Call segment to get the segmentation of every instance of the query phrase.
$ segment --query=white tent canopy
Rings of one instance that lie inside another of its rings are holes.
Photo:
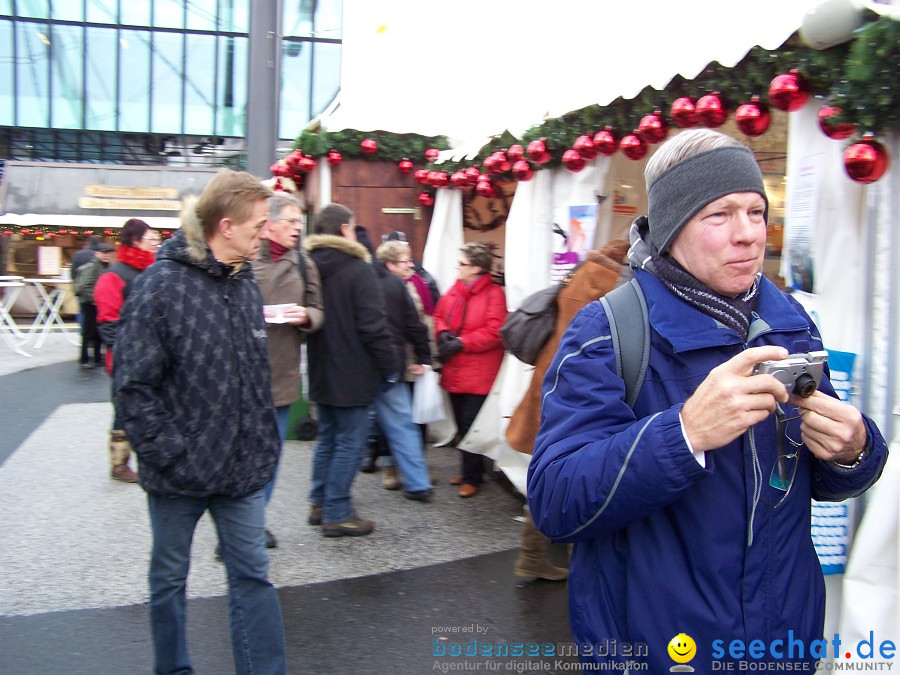
[[[746,6],[718,0],[635,0],[625,3],[570,0],[535,11],[535,5],[514,0],[463,0],[439,5],[419,0],[393,0],[389,3],[345,0],[340,103],[324,123],[329,131],[348,128],[448,136],[455,144],[509,130],[517,136],[539,122],[593,104],[607,105],[618,97],[633,98],[647,85],[661,90],[676,74],[692,80],[713,60],[732,67],[753,47],[778,48],[800,27],[806,11],[817,4],[817,0],[761,0]]]

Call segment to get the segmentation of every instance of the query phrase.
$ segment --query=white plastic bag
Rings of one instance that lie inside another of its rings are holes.
[[[414,381],[412,412],[412,421],[417,424],[427,424],[446,419],[446,413],[443,394],[440,386],[438,373],[429,368]]]

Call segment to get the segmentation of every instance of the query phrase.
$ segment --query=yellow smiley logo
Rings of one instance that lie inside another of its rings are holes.
[[[696,645],[693,639],[684,633],[680,633],[671,639],[668,645],[668,653],[671,659],[677,663],[684,664],[692,660],[696,654]]]

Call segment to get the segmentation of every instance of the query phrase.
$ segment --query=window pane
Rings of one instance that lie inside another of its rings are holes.
[[[184,28],[184,4],[183,0],[154,0],[154,14],[153,25],[157,27]]]
[[[111,28],[88,28],[86,52],[87,63],[85,88],[86,118],[86,128],[91,129],[112,131],[116,129],[116,65],[118,40],[116,30]]]
[[[83,3],[79,0],[54,0],[52,4],[52,18],[60,20],[83,21]]]
[[[20,17],[26,17],[46,19],[49,18],[49,11],[48,0],[18,0],[17,5],[17,15]]]
[[[220,0],[220,30],[228,32],[232,32],[249,33],[249,0]]]
[[[284,41],[282,55],[282,82],[279,129],[279,137],[283,139],[294,139],[310,119],[310,62],[312,51],[312,42],[290,42]]]
[[[13,85],[14,79],[13,35],[11,22],[0,22],[0,126],[16,126],[14,111],[15,101]]]
[[[117,24],[116,0],[87,0],[87,21],[96,23]],[[145,4],[142,2],[135,2],[129,4]]]
[[[47,24],[17,23],[17,79],[18,88],[16,100],[17,108],[17,118],[19,126],[29,126],[40,127],[49,125],[48,65],[49,61],[49,41]]]
[[[51,68],[52,78],[51,126],[58,128],[76,129],[82,127],[83,71],[84,44],[83,37],[83,27],[77,26],[53,25],[51,46],[52,62]]]
[[[342,20],[343,0],[318,0],[315,17],[315,37],[340,39],[342,36]]]
[[[149,119],[150,65],[150,35],[149,31],[121,30],[120,35],[120,55],[119,72],[120,94],[119,131],[148,132]]]
[[[191,0],[187,6],[187,28],[194,30],[205,30],[214,31],[216,26],[216,0]]]
[[[247,99],[247,38],[221,37],[218,40],[218,61],[216,134],[226,136],[244,136],[245,132],[244,123]]]
[[[151,26],[151,18],[150,11],[153,4],[146,0],[139,1],[127,0],[121,3],[121,23],[125,25],[144,26]]]
[[[11,16],[13,15],[13,10],[12,8],[13,4],[13,0],[0,0],[0,14]]]
[[[215,66],[216,52],[214,36],[196,35],[187,35],[185,98],[185,123],[184,134],[209,135],[215,133]]]
[[[182,129],[183,49],[184,35],[180,33],[156,33],[154,37],[152,97],[152,117],[151,130],[155,133],[181,133]]]
[[[321,113],[332,101],[337,94],[340,88],[341,63],[342,45],[330,43],[315,43],[314,48],[314,65],[312,95],[312,118]]]
[[[286,0],[283,7],[282,34],[286,36],[309,37],[313,35],[314,6],[315,4],[314,0]]]

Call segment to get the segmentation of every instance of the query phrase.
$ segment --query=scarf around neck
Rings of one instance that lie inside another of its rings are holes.
[[[678,297],[737,333],[743,340],[748,337],[751,315],[758,302],[761,274],[757,274],[750,288],[734,297],[725,296],[714,291],[693,276],[675,260],[668,256],[660,256],[650,242],[647,217],[640,217],[633,222],[629,234],[631,245],[628,254],[628,260],[632,267],[645,270],[658,278]]]

